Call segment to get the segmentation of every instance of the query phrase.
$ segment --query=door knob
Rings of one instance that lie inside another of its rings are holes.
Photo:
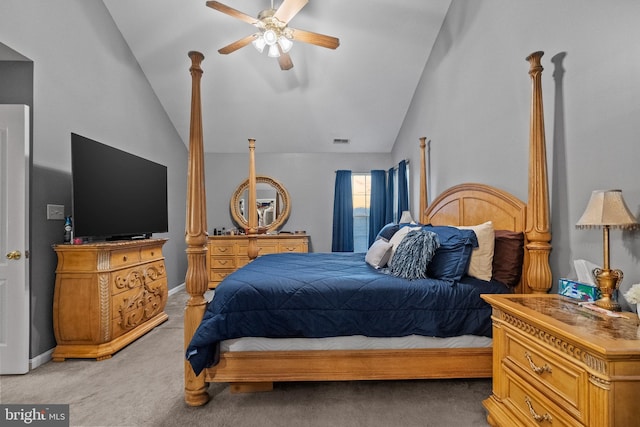
[[[15,250],[6,254],[6,258],[9,259],[17,260],[21,258],[21,254],[22,255],[20,251]]]

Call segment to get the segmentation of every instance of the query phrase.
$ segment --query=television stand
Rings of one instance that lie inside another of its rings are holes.
[[[116,352],[168,319],[164,310],[168,294],[165,266],[162,248],[167,239],[147,239],[141,240],[91,243],[78,245],[64,244],[54,245],[58,260],[54,293],[53,314],[54,332],[57,344],[52,357],[54,361],[63,361],[67,358],[94,358],[98,360],[108,359]]]

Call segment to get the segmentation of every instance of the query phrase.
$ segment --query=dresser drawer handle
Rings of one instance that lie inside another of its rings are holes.
[[[217,251],[223,253],[227,252],[229,248],[225,247],[219,247],[218,246]]]
[[[536,365],[533,361],[531,356],[529,352],[525,352],[524,356],[525,356],[529,363],[532,370],[537,374],[542,374],[546,372],[551,373],[552,369],[549,365],[545,363],[542,367],[536,366]]]
[[[529,397],[525,396],[525,402],[527,405],[529,409],[530,413],[532,417],[536,422],[540,423],[544,421],[549,421],[547,422],[552,423],[553,420],[551,416],[547,412],[543,415],[539,415],[535,410],[532,405],[532,403]]]
[[[287,250],[286,251],[290,252],[294,252],[296,249],[296,247],[287,247],[283,249]]]

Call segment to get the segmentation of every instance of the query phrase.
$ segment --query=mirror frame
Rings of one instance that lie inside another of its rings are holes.
[[[278,181],[268,176],[262,175],[256,175],[256,184],[263,183],[271,185],[276,191],[281,198],[284,206],[281,214],[276,216],[275,220],[267,227],[260,228],[262,230],[266,230],[266,232],[277,231],[286,221],[290,215],[291,207],[289,194],[285,187]],[[249,226],[248,221],[242,215],[240,211],[239,202],[242,195],[249,187],[249,180],[248,178],[240,184],[232,195],[230,202],[230,208],[232,217],[235,223],[246,230]]]

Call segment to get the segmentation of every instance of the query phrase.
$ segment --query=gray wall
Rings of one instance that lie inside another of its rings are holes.
[[[585,208],[593,189],[620,188],[632,212],[640,215],[640,175],[637,165],[640,154],[640,86],[637,82],[640,71],[640,56],[635,54],[640,34],[637,18],[640,14],[640,2],[620,0],[612,2],[573,0],[510,1],[496,0],[471,1],[453,0],[393,150],[393,159],[418,157],[418,136],[431,138],[431,195],[436,194],[454,184],[471,181],[485,182],[505,189],[527,201],[527,164],[531,86],[526,56],[537,50],[544,50],[542,78],[552,211],[553,250],[551,260],[555,291],[558,278],[572,275],[572,259],[586,259],[602,264],[602,232],[598,230],[576,230],[575,225]],[[622,289],[640,281],[640,233],[615,230],[611,232],[611,268],[621,268],[625,274]],[[413,186],[413,211],[417,210],[417,186]],[[417,172],[414,168],[412,179],[417,182]]]
[[[169,179],[169,233],[157,236],[170,238],[164,250],[169,286],[174,287],[185,281],[186,261],[184,235],[187,150],[150,87],[143,73],[101,1],[63,0],[54,2],[38,1],[6,0],[0,2],[0,41],[33,62],[33,161],[31,202],[31,311],[32,323],[30,356],[35,357],[56,346],[52,326],[52,300],[55,276],[56,256],[51,246],[63,240],[62,221],[46,221],[46,203],[64,204],[68,215],[71,209],[71,184],[70,133],[75,132],[167,166]],[[190,62],[185,51],[184,57],[174,59],[184,64],[185,79],[190,79],[188,72]]]
[[[388,169],[392,164],[390,154],[288,154],[260,153],[260,141],[256,140],[256,174],[267,175],[279,181],[289,191],[292,207],[290,217],[281,230],[305,230],[310,236],[310,252],[331,252],[333,197],[335,181],[335,170],[348,169],[354,172],[367,172],[373,169]],[[246,154],[207,154],[206,159],[207,207],[208,229],[225,227],[228,229],[233,226],[229,210],[230,199],[237,186],[248,177],[248,149]]]

